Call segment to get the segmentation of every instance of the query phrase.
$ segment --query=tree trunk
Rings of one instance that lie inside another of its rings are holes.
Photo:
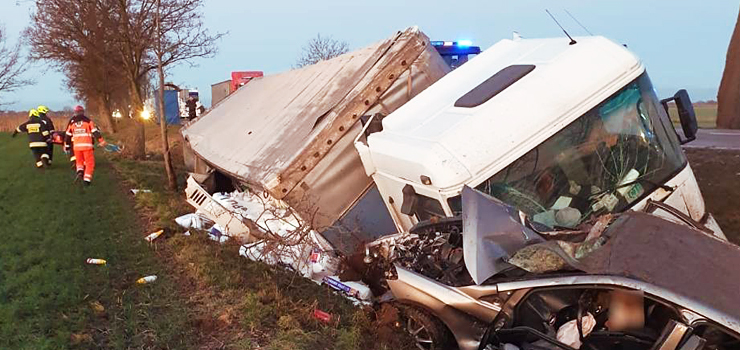
[[[740,129],[740,12],[728,48],[726,59],[726,63],[722,79],[719,87],[718,96],[717,127],[729,129]]]
[[[163,157],[169,189],[173,191],[177,191],[177,183],[172,164],[168,140],[167,127],[167,119],[164,100],[165,94],[164,86],[165,82],[162,58],[161,23],[161,1],[157,0],[157,48],[156,52],[157,58],[157,69],[159,77],[159,87],[158,89],[159,97],[158,101],[160,117],[160,126],[163,151]]]
[[[131,98],[133,117],[136,127],[136,129],[132,138],[132,145],[130,145],[132,149],[132,156],[136,159],[144,159],[146,155],[145,138],[145,127],[144,122],[141,118],[141,113],[143,110],[143,104],[139,87],[138,87],[136,82],[130,81]]]
[[[165,103],[164,98],[165,94],[164,85],[164,73],[161,60],[161,53],[158,57],[158,64],[159,86],[158,91],[159,97],[158,101],[161,136],[163,151],[163,157],[168,184],[168,188],[173,191],[177,191],[177,183],[172,164],[168,140],[167,127],[167,120],[165,110]]]
[[[104,98],[103,105],[103,107],[105,114],[107,120],[110,125],[110,130],[108,131],[114,134],[117,132],[117,126],[116,122],[117,122],[113,117],[113,111],[111,105],[110,98]]]
[[[112,117],[112,112],[109,104],[105,96],[101,94],[96,97],[96,103],[98,112],[101,117],[100,123],[102,124],[104,131],[112,133],[116,133],[116,127],[115,122]]]

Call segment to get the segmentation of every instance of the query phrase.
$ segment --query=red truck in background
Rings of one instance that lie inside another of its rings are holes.
[[[250,81],[255,78],[262,77],[264,75],[262,71],[237,71],[231,73],[231,92],[235,91],[240,87],[246,84]]]
[[[236,71],[231,73],[231,79],[218,83],[212,85],[212,105],[215,105],[235,91],[240,87],[243,86],[253,79],[264,76],[263,71]]]

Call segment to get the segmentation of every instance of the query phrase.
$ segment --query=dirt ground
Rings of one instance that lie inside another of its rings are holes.
[[[701,149],[687,149],[686,151],[702,192],[708,211],[713,214],[729,240],[740,245],[740,185],[740,151]]]

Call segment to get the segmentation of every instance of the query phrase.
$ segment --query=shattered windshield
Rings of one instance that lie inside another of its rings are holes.
[[[683,168],[686,162],[674,129],[660,103],[646,73],[492,177],[478,185],[476,189],[500,199],[526,213],[534,221],[553,228],[558,227],[573,228],[590,216],[623,211],[665,182]],[[451,199],[450,203],[454,210],[460,210],[459,200]]]

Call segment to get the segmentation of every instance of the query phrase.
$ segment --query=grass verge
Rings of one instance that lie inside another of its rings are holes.
[[[12,140],[9,134],[0,133],[0,151],[4,155],[0,167],[0,280],[0,349],[88,349],[93,348],[116,349],[192,349],[195,337],[188,322],[187,302],[180,297],[178,284],[143,239],[145,234],[130,201],[121,190],[109,162],[98,153],[98,165],[93,186],[87,190],[72,184],[73,174],[64,156],[57,150],[56,165],[42,172],[36,169],[24,135]],[[136,286],[133,281],[144,275],[159,275],[155,284]],[[109,262],[106,266],[85,265],[85,258],[103,258]]]
[[[393,332],[388,332],[389,325],[383,324],[385,337],[378,339],[379,324],[375,321],[373,308],[357,308],[348,300],[327,289],[286,270],[251,261],[238,255],[238,245],[234,243],[218,244],[209,240],[204,233],[194,232],[189,236],[181,234],[185,231],[174,224],[174,218],[194,210],[184,202],[183,194],[165,190],[164,170],[160,161],[134,161],[113,155],[111,161],[128,187],[153,190],[135,197],[136,208],[149,224],[149,230],[165,228],[168,233],[157,241],[157,247],[180,280],[180,292],[189,296],[189,300],[192,324],[197,333],[199,349],[250,349],[396,349],[405,348],[402,337],[396,337]],[[333,314],[333,320],[327,325],[312,317],[315,308]],[[184,185],[184,174],[178,177],[180,188]]]

